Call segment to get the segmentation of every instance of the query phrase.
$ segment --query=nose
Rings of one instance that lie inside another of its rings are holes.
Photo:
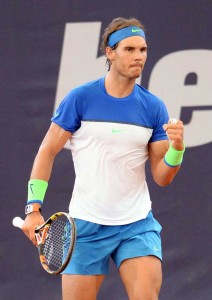
[[[144,54],[141,50],[140,52],[140,49],[136,51],[135,56],[135,60],[140,61],[142,61],[144,58]]]

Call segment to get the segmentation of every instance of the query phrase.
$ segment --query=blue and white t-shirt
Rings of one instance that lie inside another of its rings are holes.
[[[145,163],[148,158],[148,143],[168,139],[162,125],[168,122],[168,114],[164,103],[158,98],[142,87],[136,84],[131,94],[123,98],[116,98],[107,94],[104,83],[104,77],[78,87],[72,90],[61,103],[54,116],[52,121],[73,134],[70,142],[76,177],[72,196],[69,208],[71,216],[77,218],[105,225],[114,225],[127,224],[145,218],[151,209],[151,202],[145,176]]]

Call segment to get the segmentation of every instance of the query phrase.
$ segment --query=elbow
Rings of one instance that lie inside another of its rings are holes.
[[[161,187],[165,187],[172,183],[173,179],[174,178],[165,178],[167,179],[160,178],[156,178],[158,179],[154,178],[155,183],[159,186]]]
[[[55,148],[45,143],[42,143],[39,148],[38,153],[39,154],[43,155],[41,154],[47,155],[53,157],[55,157],[57,153],[55,149],[53,149]]]

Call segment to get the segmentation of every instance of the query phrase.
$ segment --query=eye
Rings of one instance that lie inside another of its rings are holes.
[[[128,47],[127,46],[126,51],[131,52],[133,51],[133,48],[132,47]]]
[[[141,53],[146,53],[147,51],[147,47],[142,47],[140,50]]]

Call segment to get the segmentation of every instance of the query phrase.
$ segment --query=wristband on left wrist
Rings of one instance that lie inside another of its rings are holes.
[[[27,204],[38,203],[42,205],[44,200],[45,194],[48,186],[48,182],[44,181],[45,180],[35,179],[30,179],[28,183],[28,197]]]

